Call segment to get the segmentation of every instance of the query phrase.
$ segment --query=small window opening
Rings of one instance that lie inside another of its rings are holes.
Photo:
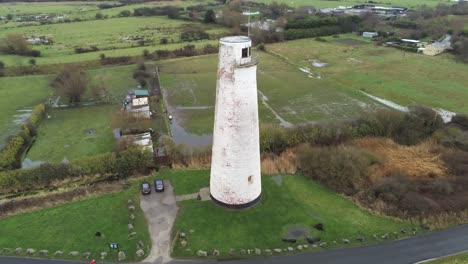
[[[250,56],[250,48],[243,48],[242,51],[242,58],[246,58]]]
[[[249,176],[248,179],[248,183],[251,184],[253,183],[253,176]]]

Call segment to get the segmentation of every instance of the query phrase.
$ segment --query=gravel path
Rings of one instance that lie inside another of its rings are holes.
[[[172,186],[169,181],[164,180],[165,192],[158,193],[153,190],[150,195],[142,195],[140,201],[140,205],[146,217],[149,226],[149,230],[152,242],[152,249],[148,257],[142,262],[147,263],[167,263],[171,261],[170,254],[170,246],[171,232],[178,210],[175,197]]]

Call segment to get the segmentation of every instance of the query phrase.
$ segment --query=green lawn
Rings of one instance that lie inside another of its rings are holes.
[[[77,108],[55,109],[48,113],[51,118],[44,121],[38,130],[38,136],[36,141],[28,153],[26,157],[34,161],[40,160],[42,161],[57,162],[62,161],[65,157],[69,160],[75,159],[79,157],[92,155],[112,151],[116,145],[116,141],[112,134],[111,121],[112,113],[117,110],[117,107],[112,105],[106,105],[104,106],[90,106]],[[87,134],[88,130],[92,130],[92,134]]]
[[[465,253],[460,254],[442,258],[432,261],[428,262],[428,264],[464,264],[468,263],[468,253],[465,252]]]
[[[178,242],[172,255],[180,257],[187,256],[194,256],[199,249],[211,251],[215,249],[221,250],[221,256],[227,256],[230,248],[238,250],[251,248],[284,248],[292,245],[281,241],[291,227],[299,226],[310,232],[310,236],[321,237],[322,242],[327,242],[329,247],[343,247],[342,239],[346,238],[351,241],[350,245],[357,245],[356,237],[360,235],[365,236],[367,242],[376,242],[370,237],[374,234],[381,235],[385,233],[399,232],[405,228],[410,228],[410,224],[404,221],[373,215],[357,207],[354,203],[300,175],[292,176],[282,175],[280,185],[270,177],[262,176],[262,189],[263,197],[260,203],[254,207],[240,211],[223,209],[210,201],[203,202],[196,200],[183,201],[179,203],[180,209],[173,231],[186,232],[188,236],[188,246],[184,249]],[[200,176],[200,180],[192,179],[192,181],[204,181],[208,187],[207,175],[210,171],[192,172],[179,170],[176,174],[169,176],[175,189],[182,189],[187,187],[186,177],[195,178]],[[325,231],[321,232],[314,229],[313,224],[323,223]],[[300,239],[297,243],[306,244],[305,239]],[[338,241],[335,246],[332,241]]]
[[[137,241],[143,241],[145,254],[149,253],[151,246],[146,220],[139,206],[139,184],[134,184],[130,189],[114,194],[96,197],[55,207],[0,219],[0,247],[14,249],[21,246],[25,252],[28,247],[37,250],[47,249],[52,256],[56,250],[64,251],[63,258],[75,258],[69,255],[69,251],[79,251],[80,255],[85,252],[92,252],[91,258],[99,259],[102,251],[109,251],[108,242],[115,242],[119,244],[119,248],[125,252],[128,261],[140,259],[136,257]],[[128,199],[135,201],[136,206],[134,226],[138,236],[134,239],[128,239],[129,230],[127,226],[130,222],[127,204]],[[116,260],[117,251],[109,254],[109,260]],[[95,237],[95,232],[100,232],[104,235],[100,238]]]
[[[22,76],[20,77],[6,77],[0,78],[0,149],[3,144],[5,139],[10,135],[14,134],[19,125],[28,116],[21,116],[28,113],[27,111],[31,110],[34,106],[46,100],[50,94],[50,91],[48,87],[48,76]]]
[[[169,179],[174,187],[174,191],[176,195],[181,195],[194,193],[198,192],[202,188],[209,186],[209,172],[202,170],[180,170],[164,169],[157,173],[156,172],[156,177],[164,179]]]

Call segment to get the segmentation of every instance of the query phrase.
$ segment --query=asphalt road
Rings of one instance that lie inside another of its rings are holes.
[[[463,225],[449,229],[425,234],[411,238],[397,241],[367,246],[350,248],[336,249],[318,252],[310,252],[286,256],[280,256],[265,258],[259,258],[240,260],[222,261],[227,264],[248,264],[252,263],[261,264],[303,264],[307,263],[334,264],[372,264],[376,263],[381,264],[410,264],[429,259],[448,255],[468,250],[468,225]],[[75,264],[84,262],[79,262],[56,260],[25,259],[21,258],[0,257],[0,264]],[[207,261],[173,261],[172,264],[187,263],[204,263]]]

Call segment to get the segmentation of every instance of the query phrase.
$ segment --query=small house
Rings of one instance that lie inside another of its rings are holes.
[[[362,35],[362,37],[367,38],[371,38],[371,39],[378,36],[378,33],[376,32],[363,32]]]
[[[153,144],[150,132],[145,132],[145,133],[129,135],[124,135],[120,138],[124,139],[128,139],[132,141],[134,145],[140,146],[144,148],[143,149],[147,150],[151,152],[154,152],[153,148]]]
[[[148,90],[138,89],[137,88],[134,92],[136,98],[148,97],[149,95],[149,94]]]

